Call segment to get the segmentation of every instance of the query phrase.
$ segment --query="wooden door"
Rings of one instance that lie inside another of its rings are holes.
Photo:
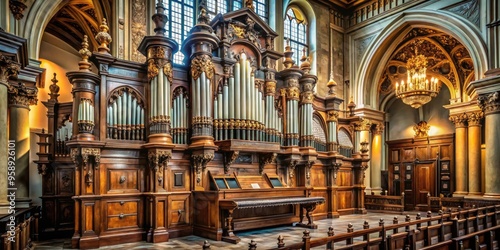
[[[435,171],[435,162],[429,162],[425,163],[415,163],[415,179],[414,183],[415,187],[415,195],[414,193],[415,201],[415,207],[417,210],[426,211],[428,210],[427,205],[427,195],[428,193],[432,195],[435,193],[435,184],[436,180]]]

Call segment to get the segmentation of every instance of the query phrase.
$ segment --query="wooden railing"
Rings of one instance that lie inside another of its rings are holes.
[[[378,227],[370,228],[367,222],[364,223],[362,230],[352,231],[352,224],[348,225],[347,233],[335,235],[331,227],[327,233],[328,236],[323,238],[311,239],[307,230],[303,232],[302,242],[287,244],[279,237],[277,249],[308,249],[326,245],[328,249],[416,249],[465,249],[470,248],[475,249],[479,246],[485,249],[492,249],[499,244],[500,232],[500,207],[499,205],[445,213],[441,211],[439,215],[435,216],[428,212],[426,218],[421,218],[419,213],[415,220],[411,220],[410,215],[405,216],[405,222],[399,223],[397,216],[394,219],[392,225],[385,225],[383,220],[380,221]],[[334,245],[339,242],[339,247]]]

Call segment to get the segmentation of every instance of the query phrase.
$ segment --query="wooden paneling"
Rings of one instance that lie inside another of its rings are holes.
[[[139,183],[138,178],[139,174],[139,170],[136,168],[123,169],[123,168],[118,169],[108,168],[107,176],[108,178],[108,190],[107,188],[108,193],[112,193],[135,192],[139,192]]]
[[[190,201],[190,194],[184,195],[170,195],[168,199],[169,208],[168,209],[168,227],[176,227],[174,226],[189,224],[190,222],[189,217],[190,211],[189,207],[190,207],[189,199]]]
[[[453,184],[451,178],[454,169],[453,164],[453,134],[433,137],[414,139],[406,139],[387,142],[389,146],[389,151],[391,155],[388,167],[389,191],[389,195],[401,195],[401,192],[405,192],[405,209],[412,210],[416,207],[423,207],[427,204],[427,192],[432,196],[439,196],[440,193],[447,195],[451,193]],[[445,166],[439,168],[436,166]]]

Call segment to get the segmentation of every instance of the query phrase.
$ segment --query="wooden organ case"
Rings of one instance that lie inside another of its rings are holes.
[[[364,213],[364,173],[369,159],[366,150],[343,156],[337,152],[337,124],[341,99],[333,95],[326,98],[315,97],[313,90],[318,78],[309,72],[311,65],[305,53],[299,68],[292,59],[293,52],[288,45],[284,54],[274,50],[276,33],[248,6],[236,11],[218,15],[210,22],[203,5],[197,22],[180,49],[187,56],[186,67],[172,65],[173,54],[179,49],[176,43],[164,35],[166,18],[160,2],[153,17],[156,34],[144,38],[138,50],[146,56],[146,63],[137,63],[118,59],[109,53],[110,36],[105,22],[96,37],[100,45],[96,52],[90,53],[85,36],[78,71],[68,72],[67,76],[73,85],[74,102],[62,105],[53,100],[49,112],[49,134],[59,135],[50,139],[52,158],[43,186],[44,221],[55,231],[63,225],[73,226],[72,247],[83,249],[134,241],[164,242],[173,237],[194,234],[218,240],[225,234],[231,237],[233,229],[245,229],[240,222],[245,218],[240,211],[232,222],[226,213],[233,203],[244,206],[241,200],[273,199],[264,202],[279,202],[282,219],[270,219],[271,210],[260,209],[249,212],[258,226],[286,224],[299,221],[301,214],[318,219],[350,213]],[[250,180],[244,188],[229,190],[214,188],[214,176],[221,179],[235,175],[238,180]],[[313,115],[321,118],[326,141],[318,141],[312,131]],[[264,187],[263,176],[271,176],[275,185],[282,184],[279,188]],[[61,220],[59,214],[65,205],[71,211],[67,214],[74,221]],[[67,191],[59,194],[48,192],[47,187],[62,187]],[[89,58],[98,66],[98,75],[89,70]],[[284,70],[277,72],[277,63],[283,59]],[[72,121],[70,128],[60,132],[66,121]],[[53,198],[65,194],[63,201]],[[284,203],[279,198],[294,198]]]

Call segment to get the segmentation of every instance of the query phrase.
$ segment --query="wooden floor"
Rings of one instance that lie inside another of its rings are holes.
[[[241,242],[237,244],[233,244],[208,240],[211,245],[211,249],[248,249],[248,245],[253,239],[257,244],[257,249],[269,249],[277,246],[277,239],[280,234],[284,237],[284,242],[290,244],[301,241],[302,234],[304,228],[289,226],[271,227],[270,228],[246,231],[235,233],[241,238]],[[354,215],[345,215],[335,219],[327,219],[315,221],[318,226],[318,229],[308,229],[312,238],[327,236],[328,227],[333,226],[335,234],[343,233],[347,231],[348,224],[352,223],[355,231],[363,228],[364,221],[367,221],[371,227],[378,226],[379,219],[383,218],[386,224],[392,224],[395,215],[400,222],[404,221],[404,215],[381,213],[369,213],[364,215],[360,214]],[[155,244],[143,242],[123,244],[114,246],[102,247],[99,249],[125,249],[129,250],[144,249],[190,249],[194,250],[198,249],[202,249],[202,244],[207,239],[195,236],[187,236],[185,237],[170,239],[169,242]],[[49,250],[66,249],[71,249],[70,239],[59,239],[43,242],[36,242],[34,249],[39,250],[51,249]],[[413,220],[418,212],[408,212],[408,213]],[[425,213],[420,212],[423,218]],[[325,249],[323,247],[318,249]]]

